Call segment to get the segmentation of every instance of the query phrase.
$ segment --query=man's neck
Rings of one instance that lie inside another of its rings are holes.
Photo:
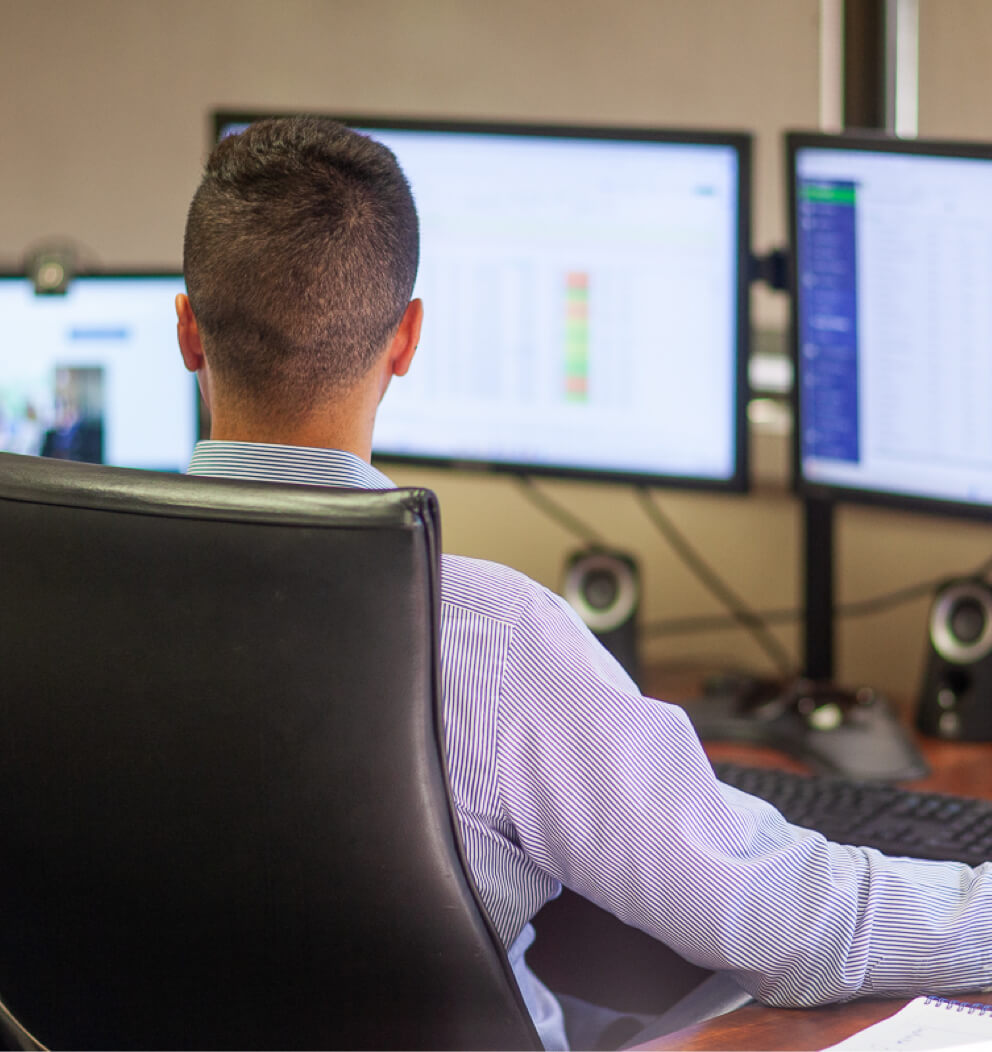
[[[212,425],[210,431],[210,440],[256,443],[339,450],[352,453],[367,462],[371,462],[371,453],[370,444],[356,443],[344,437],[338,438],[323,431],[302,429],[296,430],[277,429],[273,430],[249,428],[245,429],[218,428]]]
[[[371,462],[371,446],[372,422],[355,421],[335,413],[316,414],[301,420],[281,420],[277,418],[256,418],[244,413],[235,414],[215,411],[211,418],[210,437],[214,440],[259,443],[341,450],[352,453],[367,462]]]

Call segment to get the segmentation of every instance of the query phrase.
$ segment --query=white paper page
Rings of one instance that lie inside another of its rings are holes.
[[[984,1009],[960,1002],[919,997],[889,1018],[866,1028],[853,1036],[824,1050],[824,1052],[883,1052],[887,1050],[933,1050],[947,1049],[992,1050],[992,1007]]]

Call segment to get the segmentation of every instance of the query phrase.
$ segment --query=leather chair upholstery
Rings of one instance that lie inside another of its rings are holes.
[[[541,1048],[498,938],[468,877],[443,767],[437,640],[439,518],[434,494],[423,490],[369,492],[185,477],[0,454],[0,998],[28,1033],[52,1048]],[[30,1043],[8,1017],[5,1040],[15,1048]]]

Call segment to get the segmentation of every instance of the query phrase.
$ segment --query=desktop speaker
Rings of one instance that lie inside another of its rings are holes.
[[[917,725],[921,732],[938,738],[968,741],[992,741],[992,588],[983,580],[976,578],[962,578],[945,581],[937,591],[930,610],[927,641],[928,653],[917,713]]]
[[[591,548],[572,554],[566,565],[563,592],[565,598],[592,632],[620,663],[635,682],[639,684],[640,671],[637,643],[637,616],[640,600],[640,579],[636,561],[627,554],[599,548]]]

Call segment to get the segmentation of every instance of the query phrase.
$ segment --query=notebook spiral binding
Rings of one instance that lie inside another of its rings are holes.
[[[980,1003],[960,1001],[936,996],[926,996],[925,1004],[934,1006],[945,1007],[961,1013],[992,1016],[992,1006]]]

